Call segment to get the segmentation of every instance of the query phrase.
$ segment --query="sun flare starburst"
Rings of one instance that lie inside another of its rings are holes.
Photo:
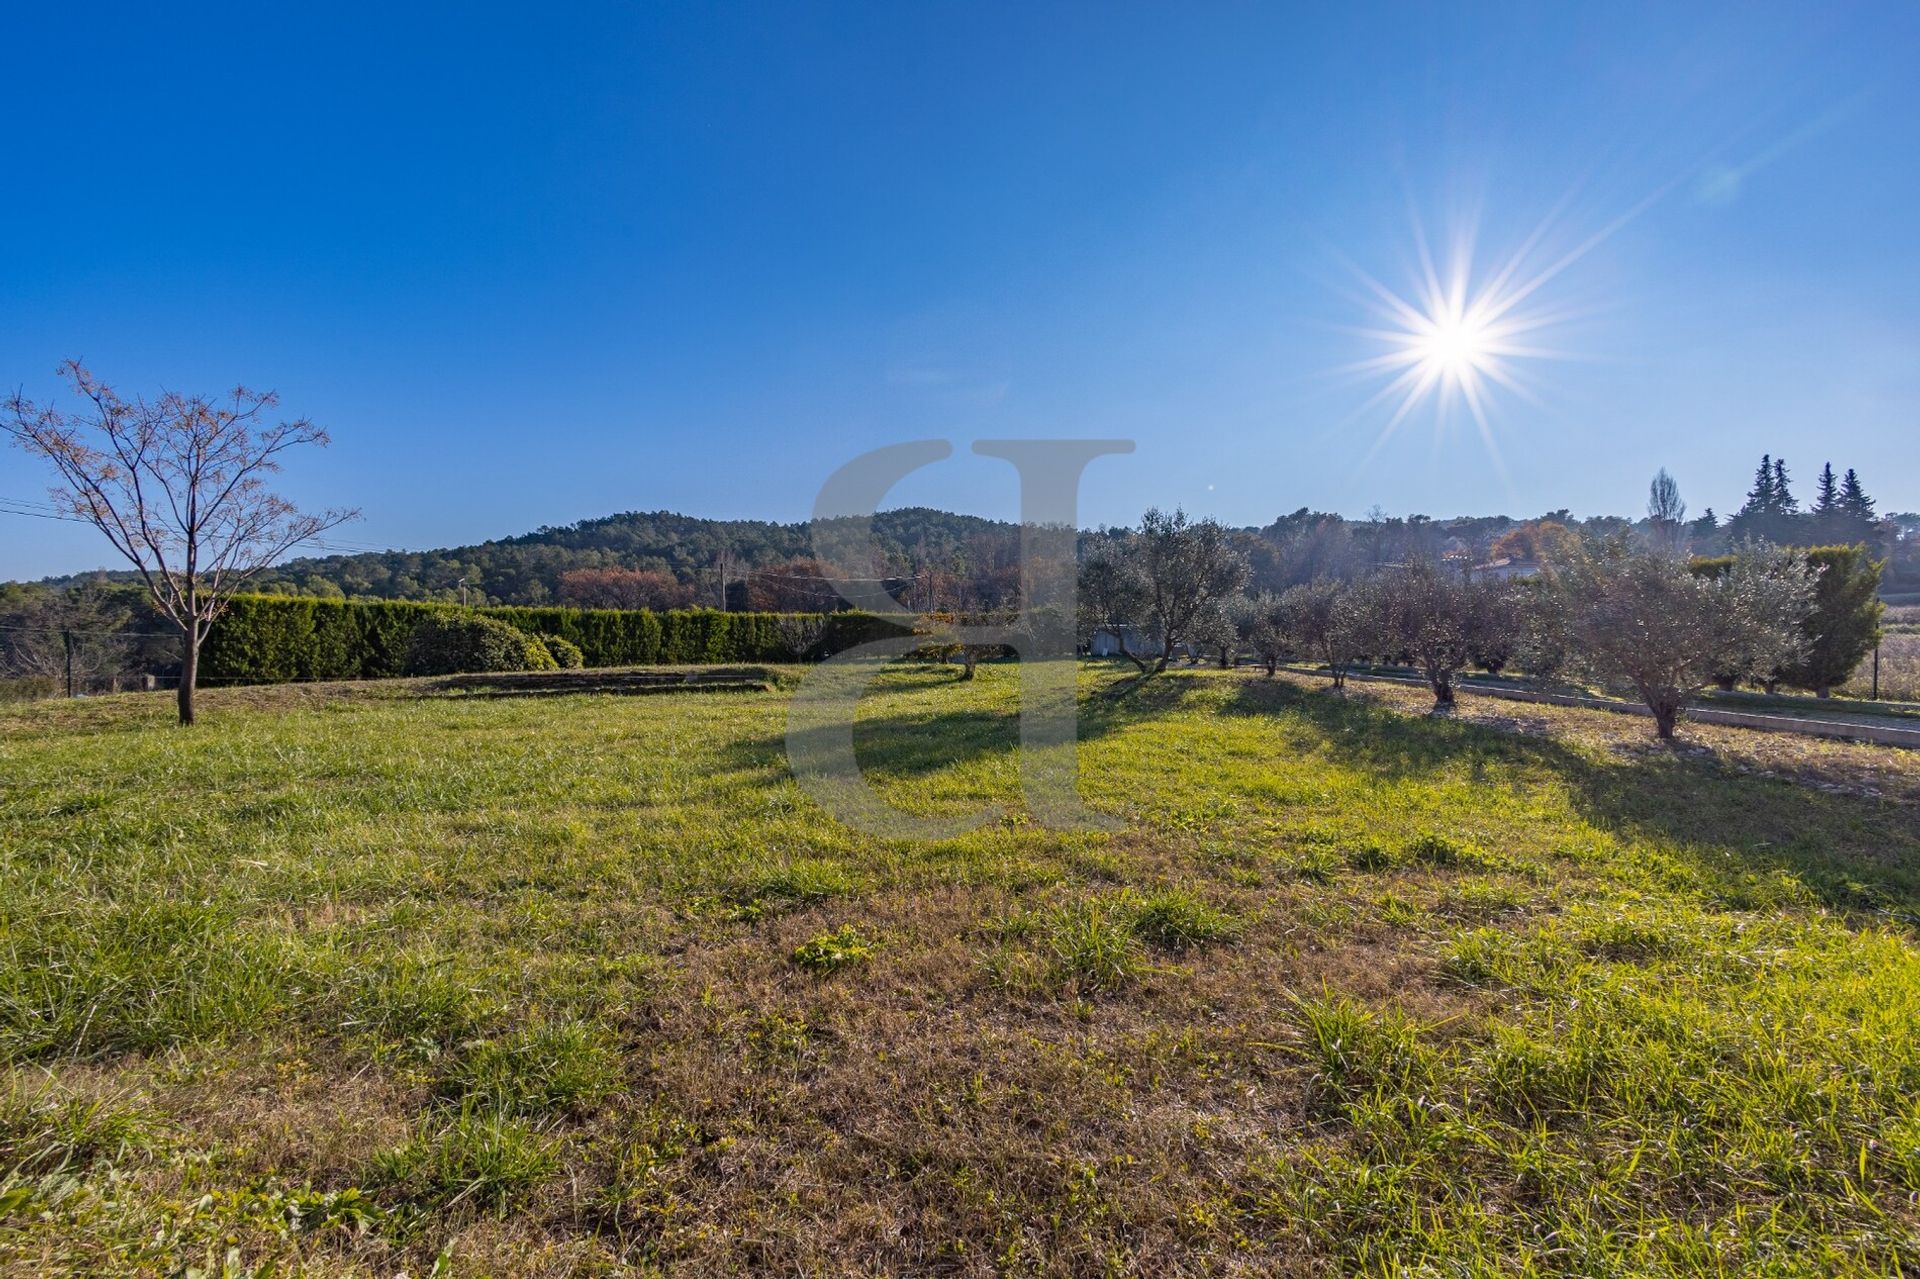
[[[1350,266],[1364,288],[1363,302],[1374,314],[1374,324],[1352,331],[1385,349],[1340,371],[1384,381],[1355,416],[1392,406],[1368,459],[1378,453],[1410,417],[1426,407],[1434,409],[1437,432],[1443,431],[1456,408],[1464,406],[1495,465],[1502,464],[1493,429],[1494,400],[1504,393],[1544,408],[1529,380],[1527,367],[1541,361],[1574,358],[1570,352],[1541,345],[1544,332],[1571,319],[1577,312],[1544,304],[1542,289],[1615,230],[1618,222],[1550,260],[1541,248],[1554,220],[1551,216],[1497,268],[1476,274],[1473,233],[1462,234],[1451,247],[1444,265],[1437,264],[1423,232],[1415,225],[1418,267],[1415,287],[1398,293],[1356,266]]]

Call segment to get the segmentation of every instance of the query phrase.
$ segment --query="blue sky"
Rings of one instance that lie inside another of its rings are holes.
[[[1429,514],[1637,511],[1654,468],[1672,469],[1695,510],[1736,506],[1758,453],[1785,454],[1805,491],[1822,460],[1858,467],[1886,509],[1920,509],[1920,9],[1910,5],[1380,6],[601,5],[417,10],[15,6],[0,111],[10,190],[0,213],[0,380],[45,398],[58,360],[78,355],[122,389],[268,387],[334,432],[333,448],[295,460],[282,488],[302,502],[363,508],[340,542],[423,547],[457,544],[626,509],[803,519],[825,475],[860,450],[910,438],[952,438],[962,459],[904,483],[896,498],[1004,516],[1015,508],[1010,468],[965,454],[973,438],[1121,435],[1139,451],[1095,464],[1083,492],[1086,522],[1125,522],[1155,503],[1257,524],[1294,507]],[[1513,361],[1529,395],[1499,390],[1487,403],[1491,444],[1459,403],[1420,402],[1380,446],[1393,403],[1368,404],[1384,380],[1334,372],[1382,351],[1361,272],[1402,294],[1418,285],[1418,226],[1439,258],[1471,228],[1481,280],[1545,224],[1515,280],[1564,262],[1526,302],[1557,321],[1528,340],[1556,354]],[[90,529],[0,515],[0,579],[107,564]],[[0,453],[0,497],[43,499],[46,476],[12,448]]]

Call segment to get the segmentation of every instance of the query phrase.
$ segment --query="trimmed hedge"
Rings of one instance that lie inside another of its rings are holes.
[[[533,636],[497,619],[473,614],[429,613],[414,630],[409,649],[408,673],[416,675],[445,675],[474,672],[557,670],[556,659],[546,646],[545,638]]]
[[[273,683],[319,680],[387,678],[406,674],[409,648],[415,628],[428,617],[471,613],[498,619],[532,636],[560,638],[580,649],[585,667],[814,660],[868,641],[909,633],[906,627],[891,619],[861,612],[825,615],[819,641],[806,653],[794,653],[782,633],[782,615],[694,610],[662,612],[509,606],[465,611],[455,606],[387,601],[355,602],[249,594],[233,598],[203,645],[199,677],[208,683]]]

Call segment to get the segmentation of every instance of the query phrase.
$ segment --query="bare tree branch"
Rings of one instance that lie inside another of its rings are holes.
[[[99,529],[116,551],[137,569],[157,607],[181,632],[184,644],[180,704],[181,723],[191,723],[199,646],[234,592],[297,545],[358,516],[351,509],[306,513],[267,489],[265,477],[280,471],[280,455],[301,445],[326,446],[328,433],[305,418],[262,424],[279,402],[276,394],[236,387],[221,401],[166,390],[155,399],[124,399],[74,359],[58,370],[89,407],[73,413],[36,405],[17,392],[4,403],[3,427],[23,449],[49,461],[65,484],[49,490],[58,506]]]

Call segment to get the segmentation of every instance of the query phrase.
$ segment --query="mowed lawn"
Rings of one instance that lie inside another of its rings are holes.
[[[1920,812],[1904,796],[1763,776],[1711,750],[1668,752],[1407,715],[1367,698],[1243,672],[1177,671],[1140,683],[1109,667],[1083,675],[1082,792],[1113,830],[1055,834],[1025,818],[1015,778],[1015,670],[989,665],[969,684],[943,669],[902,668],[863,709],[861,756],[896,802],[927,813],[1003,805],[992,824],[946,844],[883,844],[831,822],[792,783],[783,754],[787,694],[412,697],[404,687],[210,694],[200,728],[172,729],[163,697],[0,710],[0,1270],[17,1275],[692,1275],[1899,1274],[1920,1264]],[[1871,775],[1893,751],[1823,746]]]

